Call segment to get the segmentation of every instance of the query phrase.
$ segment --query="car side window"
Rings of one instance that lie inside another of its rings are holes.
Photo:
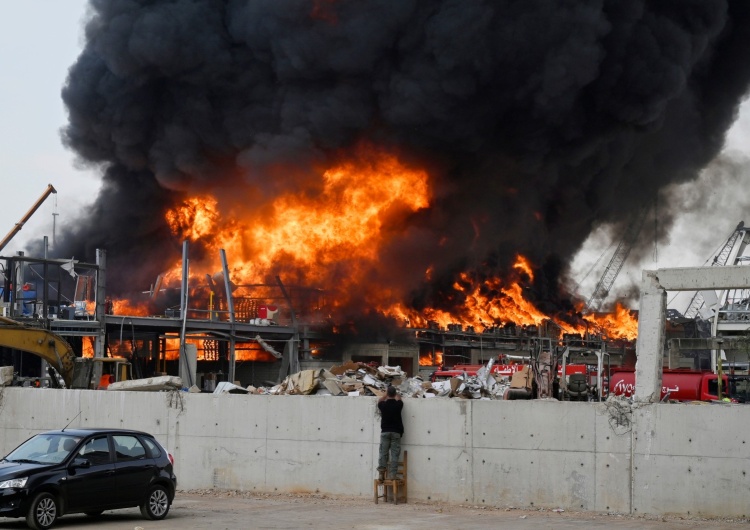
[[[144,442],[147,446],[150,451],[152,458],[158,458],[162,455],[162,451],[158,444],[152,440],[148,438],[144,438]]]
[[[137,437],[129,435],[115,435],[113,437],[116,455],[118,461],[129,460],[136,460],[146,458],[146,449]]]
[[[79,451],[79,455],[87,459],[94,465],[101,464],[105,464],[111,461],[108,441],[106,435],[93,438],[86,442],[83,447]]]

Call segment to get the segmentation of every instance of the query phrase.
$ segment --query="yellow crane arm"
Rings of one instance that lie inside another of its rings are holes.
[[[5,317],[0,317],[0,346],[11,348],[31,353],[40,357],[48,362],[62,377],[67,387],[70,388],[73,379],[75,355],[69,343],[62,337],[48,330],[26,326],[19,322]]]

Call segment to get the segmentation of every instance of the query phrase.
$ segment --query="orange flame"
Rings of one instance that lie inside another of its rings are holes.
[[[146,303],[138,303],[128,300],[123,299],[121,300],[114,300],[112,303],[112,310],[114,314],[122,315],[141,316],[147,316],[149,313],[148,308]]]
[[[523,272],[530,277],[528,278],[533,281],[534,277],[532,268],[529,262],[524,256],[518,255],[515,263],[513,267]]]
[[[165,216],[168,224],[173,233],[179,233],[190,240],[194,241],[204,236],[211,236],[216,225],[221,218],[217,210],[217,201],[210,197],[194,197],[186,200],[183,204],[181,208],[168,211]]]
[[[236,361],[253,361],[272,362],[276,360],[271,354],[263,350],[255,342],[249,343],[236,343],[235,356]],[[186,338],[186,344],[195,344],[197,353],[196,359],[200,361],[217,361],[218,357],[215,339],[209,337],[203,338]],[[166,344],[165,351],[165,360],[170,361],[175,361],[179,359],[180,351],[180,343],[178,338],[169,338],[165,340]]]
[[[321,173],[319,183],[298,187],[299,191],[285,193],[265,202],[259,189],[248,187],[234,197],[204,195],[192,197],[165,215],[174,236],[199,243],[205,249],[200,258],[190,260],[190,273],[195,282],[202,282],[207,274],[213,278],[221,268],[219,250],[224,249],[232,265],[231,280],[236,285],[258,284],[283,271],[285,280],[302,285],[335,288],[336,294],[328,303],[332,309],[348,304],[352,295],[366,285],[371,271],[377,269],[380,251],[399,221],[430,206],[429,174],[424,170],[407,166],[393,154],[369,145],[359,145],[351,157]],[[612,316],[561,317],[546,315],[523,295],[534,278],[534,267],[526,257],[518,255],[509,277],[477,280],[466,273],[459,275],[453,286],[456,303],[450,309],[430,308],[417,312],[396,301],[403,298],[385,286],[368,293],[362,302],[413,327],[426,327],[431,320],[443,328],[457,322],[477,330],[505,324],[536,325],[552,320],[563,333],[582,333],[592,328],[614,338],[634,338],[637,332],[636,319],[620,305]],[[164,275],[164,286],[178,284],[181,278],[180,261],[175,259],[175,266]],[[117,314],[144,314],[145,307],[128,305],[121,301],[114,304]],[[248,350],[242,353],[249,359],[266,357],[266,352]],[[426,281],[434,275],[434,266],[428,266],[424,274]]]
[[[633,313],[619,303],[616,303],[615,311],[613,313],[584,315],[584,319],[593,324],[605,335],[609,338],[614,339],[627,339],[632,340],[637,336],[638,326],[637,320]]]
[[[466,274],[462,273],[453,287],[463,298],[463,306],[460,310],[460,314],[456,314],[455,309],[448,311],[429,308],[419,313],[405,308],[398,304],[386,311],[401,319],[409,322],[416,327],[427,327],[427,321],[433,321],[443,328],[454,322],[459,321],[478,330],[502,323],[510,322],[523,325],[537,325],[550,318],[523,297],[522,276],[505,281],[498,278],[491,278],[477,284]],[[527,259],[518,255],[513,269],[533,279],[532,269]],[[571,327],[566,324],[565,328]]]
[[[443,356],[442,352],[438,352],[422,354],[419,357],[419,366],[438,366],[442,365],[443,361]]]
[[[463,306],[458,314],[455,308],[450,311],[446,311],[429,308],[417,313],[397,304],[387,312],[415,327],[427,327],[429,321],[436,322],[443,330],[456,321],[480,331],[484,328],[510,323],[524,326],[541,324],[546,321],[552,321],[562,333],[575,334],[595,333],[609,339],[622,339],[633,340],[637,335],[637,319],[628,309],[618,303],[615,312],[610,314],[585,315],[578,324],[547,315],[541,311],[525,298],[523,292],[526,279],[521,276],[504,280],[497,278],[488,279],[476,285],[467,274],[462,274],[453,287],[459,293],[463,294]],[[529,280],[533,280],[533,268],[525,257],[518,255],[513,269],[527,276]]]
[[[301,278],[294,279],[312,284],[332,284],[337,271],[333,267],[345,262],[349,271],[343,282],[358,283],[367,267],[377,263],[378,251],[384,240],[383,227],[399,217],[428,206],[429,198],[426,172],[404,166],[393,155],[362,146],[354,160],[344,162],[322,173],[322,184],[312,199],[310,190],[282,195],[269,204],[248,209],[245,202],[242,211],[228,204],[222,208],[229,215],[222,215],[216,198],[208,196],[191,198],[180,207],[167,213],[167,220],[174,235],[193,241],[200,241],[209,250],[206,261],[199,263],[191,262],[191,275],[200,277],[220,270],[218,249],[225,249],[233,264],[232,281],[238,284],[259,283],[279,268],[301,271]],[[176,264],[164,280],[173,282],[180,278],[180,263]],[[262,218],[253,218],[258,210],[262,211]],[[346,284],[340,290],[346,293]]]
[[[88,358],[93,358],[95,353],[94,342],[94,337],[82,337],[82,356]]]

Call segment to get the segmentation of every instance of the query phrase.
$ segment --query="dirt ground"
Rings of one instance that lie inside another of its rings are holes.
[[[255,528],[282,529],[312,528],[374,530],[397,529],[426,529],[446,528],[454,530],[469,529],[523,529],[530,530],[551,529],[560,530],[580,528],[618,530],[641,530],[734,529],[747,526],[749,521],[745,519],[713,519],[666,517],[633,517],[622,514],[603,514],[546,510],[527,510],[417,502],[396,505],[380,503],[376,505],[371,499],[329,496],[321,494],[262,494],[242,492],[219,492],[211,490],[179,491],[168,516],[164,521],[148,521],[142,518],[138,509],[110,511],[95,519],[82,515],[62,516],[55,528],[154,530],[221,529],[229,530]],[[27,528],[23,519],[0,519],[0,529],[16,529]]]

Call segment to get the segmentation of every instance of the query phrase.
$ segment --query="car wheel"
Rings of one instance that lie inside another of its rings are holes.
[[[52,527],[58,518],[58,507],[56,498],[50,493],[46,492],[42,492],[34,498],[30,506],[26,519],[27,525],[31,528],[37,530],[43,530]]]
[[[170,506],[169,498],[167,490],[162,485],[154,485],[149,491],[146,497],[139,507],[144,518],[154,520],[159,520],[165,518],[169,510]]]

